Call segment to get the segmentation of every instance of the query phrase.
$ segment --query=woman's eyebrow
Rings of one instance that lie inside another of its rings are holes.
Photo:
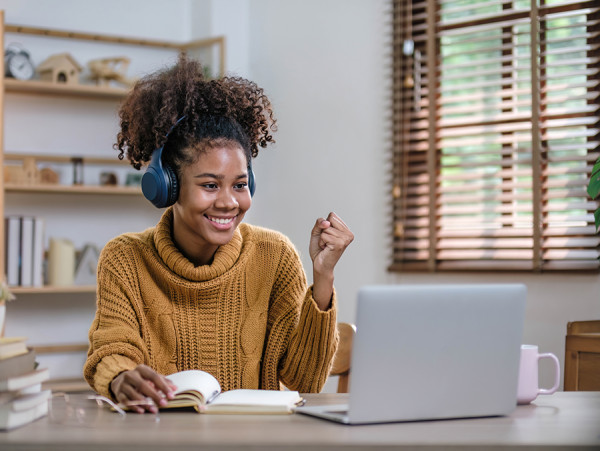
[[[218,180],[224,179],[224,175],[219,175],[211,173],[201,173],[203,174],[198,174],[193,177],[196,178],[209,178],[220,179]]]
[[[225,178],[225,176],[221,174],[205,173],[201,173],[203,174],[198,174],[193,177],[196,178],[213,178],[219,180],[221,180]],[[246,172],[235,177],[235,179],[239,179],[246,178],[249,176]]]

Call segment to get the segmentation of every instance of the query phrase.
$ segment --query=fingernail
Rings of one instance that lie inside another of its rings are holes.
[[[163,407],[167,405],[167,400],[163,398],[162,398],[159,403],[159,405]]]

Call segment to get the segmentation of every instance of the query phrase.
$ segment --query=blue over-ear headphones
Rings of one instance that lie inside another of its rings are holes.
[[[164,208],[173,205],[177,200],[179,192],[179,186],[177,176],[174,170],[169,165],[161,163],[164,145],[154,150],[148,167],[143,175],[141,183],[143,194],[150,202],[158,208]],[[248,187],[252,197],[256,189],[256,184],[250,156],[247,169],[248,173]],[[165,144],[168,140],[169,136],[173,130],[187,116],[181,116],[171,128],[167,134]]]

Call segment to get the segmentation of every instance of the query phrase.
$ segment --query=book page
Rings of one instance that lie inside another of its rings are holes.
[[[166,377],[178,387],[174,395],[181,395],[185,398],[185,394],[189,393],[199,398],[202,404],[208,402],[220,393],[221,389],[218,381],[210,374],[206,372],[198,370],[188,370],[172,374]]]
[[[221,393],[221,394],[201,410],[207,413],[291,413],[296,405],[302,401],[302,399],[297,391],[282,391],[250,389],[238,389]]]

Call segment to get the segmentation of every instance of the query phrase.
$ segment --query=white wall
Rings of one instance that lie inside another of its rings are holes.
[[[311,268],[307,250],[310,231],[317,218],[333,211],[339,214],[353,231],[356,238],[336,269],[336,286],[341,299],[340,320],[353,320],[353,306],[356,290],[361,284],[381,282],[386,279],[386,247],[390,218],[387,211],[386,162],[388,155],[386,107],[388,100],[386,42],[388,26],[385,22],[385,1],[353,1],[317,0],[282,2],[271,0],[252,1],[250,42],[252,76],[270,94],[279,122],[276,147],[261,152],[256,163],[258,183],[256,205],[262,223],[288,234],[303,253],[305,266]]]
[[[5,21],[10,24],[35,26],[132,37],[144,37],[150,39],[174,41],[188,41],[191,24],[189,17],[191,0],[128,0],[1,0],[0,9],[5,10]]]
[[[272,97],[280,123],[276,148],[259,156],[256,166],[259,186],[256,198],[257,220],[288,234],[301,250],[306,251],[310,228],[318,215],[325,215],[330,209],[338,212],[355,233],[356,239],[337,268],[336,285],[340,298],[340,319],[347,322],[354,319],[356,292],[361,285],[376,283],[401,283],[520,282],[528,286],[528,297],[524,342],[538,344],[543,352],[553,352],[563,361],[566,324],[570,320],[600,319],[600,276],[593,274],[390,274],[385,270],[390,261],[390,249],[389,168],[390,144],[388,140],[389,94],[389,51],[386,47],[389,37],[389,7],[386,0],[306,0],[302,1],[252,0],[250,28],[251,75]],[[549,386],[548,375],[543,375],[540,380]],[[304,262],[309,268],[309,259],[305,251]]]
[[[170,2],[139,0],[116,1],[34,0],[0,0],[0,8],[7,10],[7,22],[175,40],[203,37],[225,32],[227,40],[227,69],[254,80],[264,87],[273,102],[279,123],[275,146],[260,153],[255,165],[259,187],[248,221],[277,229],[289,235],[302,253],[304,264],[310,269],[307,247],[310,230],[316,218],[332,210],[340,214],[357,236],[337,267],[336,284],[340,301],[339,320],[354,321],[356,291],[361,285],[374,283],[523,282],[529,291],[524,341],[539,344],[542,351],[552,351],[563,361],[565,325],[571,320],[600,318],[600,276],[585,274],[390,274],[386,271],[390,255],[388,235],[391,226],[388,166],[390,144],[388,140],[389,98],[389,25],[387,0],[179,0]],[[107,124],[102,132],[86,126],[81,142],[110,144],[114,125]],[[18,145],[17,133],[25,127],[21,121],[6,137],[7,143]],[[36,300],[19,299],[15,305],[41,302]],[[128,220],[126,225],[139,230],[139,224]],[[10,307],[9,322],[16,308]],[[69,229],[76,237],[79,231]]]

